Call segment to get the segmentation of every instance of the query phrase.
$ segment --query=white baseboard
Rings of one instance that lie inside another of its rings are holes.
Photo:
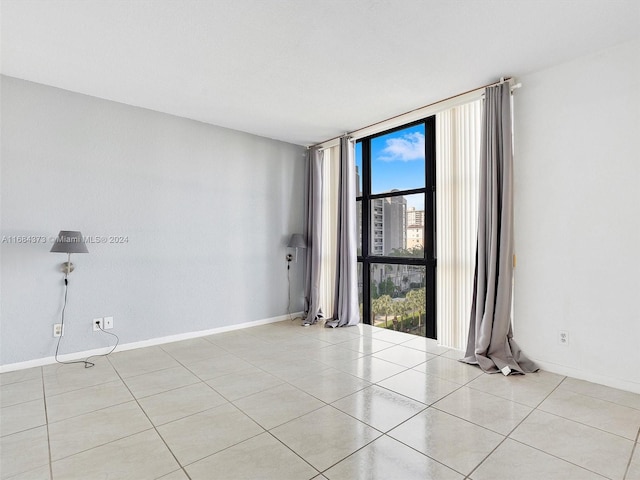
[[[190,332],[118,345],[115,352],[130,350],[169,343],[177,341],[184,340],[253,327],[278,322],[289,319],[290,315],[283,315],[264,319],[237,324],[224,326],[202,331]],[[51,356],[32,360],[3,365],[0,365],[0,373],[8,372],[41,366],[52,364],[56,363],[55,357]],[[84,359],[91,356],[103,355],[109,352],[112,347],[106,347],[102,348],[72,353],[57,356],[59,360],[63,362]],[[301,316],[303,312],[291,313],[291,317]]]
[[[640,383],[629,380],[616,378],[593,373],[593,372],[544,361],[531,358],[541,369],[549,372],[603,385],[614,388],[640,394]]]

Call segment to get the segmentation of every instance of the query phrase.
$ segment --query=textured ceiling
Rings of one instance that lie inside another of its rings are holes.
[[[634,0],[304,0],[1,0],[2,74],[298,144],[312,144],[493,81],[503,75],[516,77],[640,37],[640,1]]]

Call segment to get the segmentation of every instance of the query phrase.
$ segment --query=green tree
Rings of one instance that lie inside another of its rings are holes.
[[[370,294],[372,299],[378,298],[380,295],[378,287],[375,281],[375,280],[372,279],[370,283]]]
[[[405,302],[407,305],[407,310],[412,313],[412,318],[416,318],[415,317],[416,312],[419,312],[420,306],[420,302],[419,298],[418,298],[420,294],[419,290],[410,290],[407,295]],[[420,325],[420,313],[419,315],[418,327]]]
[[[385,316],[385,328],[388,328],[388,315],[393,312],[392,307],[393,301],[389,295],[384,295],[378,298],[379,303],[380,313]]]
[[[418,307],[418,311],[419,319],[418,326],[421,326],[421,322],[422,314],[426,314],[426,287],[423,287],[415,291],[418,292],[416,299]]]
[[[396,317],[396,320],[394,321],[394,325],[398,325],[397,318],[398,316],[400,317],[399,324],[402,325],[404,315],[407,313],[407,307],[405,299],[393,301],[393,312]]]

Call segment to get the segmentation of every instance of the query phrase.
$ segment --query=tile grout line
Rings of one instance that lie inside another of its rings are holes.
[[[177,458],[165,440],[157,429],[155,425],[151,420],[129,387],[121,376],[117,369],[111,362],[107,356],[107,359],[118,376],[131,395],[141,411],[147,419],[155,432],[164,444],[176,462],[180,467],[186,476],[188,480],[192,480],[190,476],[184,467]],[[142,432],[138,432],[123,438],[127,438]],[[173,472],[167,472],[168,474]]]
[[[49,422],[46,395],[46,391],[44,381],[44,373],[42,367],[39,367],[41,375],[42,386],[43,400],[45,417],[47,437],[47,442],[49,462],[48,463],[50,479],[54,480],[52,465],[51,443],[50,439],[49,428]]]
[[[568,460],[560,457],[519,440],[515,439],[510,436],[528,417],[534,413],[543,402],[557,390],[567,377],[566,376],[554,387],[555,388],[544,397],[533,410],[519,422],[500,443],[488,456],[483,459],[469,475],[470,476],[485,460],[501,445],[508,439],[552,457],[586,471],[606,478],[604,475]],[[541,412],[556,416],[563,419],[577,423],[581,425],[584,425],[579,422],[574,421],[558,415],[552,414],[543,410],[538,410]],[[584,426],[595,428],[588,425]],[[610,433],[609,431],[604,433]]]
[[[268,434],[282,444],[288,449],[319,473],[317,469],[306,460],[281,441],[268,429],[263,426],[259,422],[249,415],[231,400],[199,377],[199,376],[190,370],[188,366],[184,364],[167,352],[170,355],[182,366],[199,379],[204,384],[219,395],[229,404],[230,404],[248,418],[261,428],[264,430],[256,435],[253,435],[241,441],[235,443],[199,459],[184,466],[180,463],[173,453],[173,452],[160,433],[157,432],[184,472],[190,480],[192,479],[187,473],[185,467],[201,461],[207,458],[211,457],[245,442],[265,433]],[[250,396],[255,395],[276,387],[286,384],[304,393],[303,391],[287,382],[279,377],[275,377],[283,381],[283,383],[252,394],[241,398],[246,398]],[[324,404],[316,409],[305,413],[295,418],[274,427],[273,428],[281,427],[280,426],[302,417],[303,416],[318,410],[327,406],[326,402],[322,402],[321,400],[317,399]],[[203,412],[196,412],[196,413],[182,417],[176,420],[184,419],[198,414]],[[220,405],[203,411],[211,410],[219,407],[223,405]],[[232,354],[241,360],[245,360],[238,355]],[[149,419],[150,423],[156,428],[154,423]],[[146,414],[140,405],[141,410]],[[264,371],[264,373],[268,373],[273,376],[274,375]],[[229,374],[237,373],[236,371]]]
[[[536,407],[532,408],[532,410],[519,422],[505,435],[503,435],[503,439],[470,471],[465,478],[470,478],[473,473],[496,451],[499,447],[505,443],[507,439],[511,439],[510,435],[521,425],[525,422],[527,418],[533,414],[537,410],[539,405],[543,402],[561,385],[564,380],[564,378],[559,384],[554,387],[554,389],[541,400]]]
[[[638,442],[640,439],[640,428],[639,428],[633,445],[629,460],[623,476],[623,480],[627,480],[627,478],[633,459],[635,451],[638,450]]]

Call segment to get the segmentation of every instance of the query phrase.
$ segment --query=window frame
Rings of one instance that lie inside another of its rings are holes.
[[[361,267],[363,303],[362,319],[364,323],[371,324],[371,264],[387,264],[425,266],[426,308],[426,337],[437,339],[436,322],[436,241],[435,195],[436,189],[435,167],[436,145],[436,116],[431,116],[364,137],[357,140],[361,147],[362,185],[361,195],[356,197],[356,201],[360,203],[361,240],[360,253],[357,260]],[[371,141],[376,138],[397,132],[421,124],[425,127],[425,172],[424,187],[372,194],[371,189]],[[423,257],[403,257],[384,255],[372,255],[371,250],[370,236],[371,226],[371,201],[377,199],[411,195],[424,194],[424,204]]]

